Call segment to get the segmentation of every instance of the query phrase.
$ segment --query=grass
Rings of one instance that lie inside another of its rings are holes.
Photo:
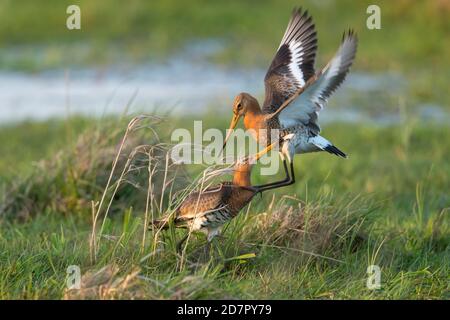
[[[400,126],[376,127],[335,123],[327,126],[322,133],[351,155],[347,161],[324,154],[312,154],[296,158],[297,183],[292,187],[277,190],[254,200],[225,230],[223,239],[218,239],[209,256],[203,253],[202,245],[206,239],[200,235],[191,237],[182,258],[175,254],[175,241],[181,237],[182,231],[144,235],[146,215],[166,214],[181,198],[182,190],[192,184],[192,177],[199,176],[202,168],[171,166],[167,179],[164,151],[172,127],[192,127],[192,119],[175,119],[150,126],[158,132],[158,139],[148,126],[132,132],[124,146],[105,201],[112,200],[108,215],[101,211],[96,230],[97,245],[93,259],[90,239],[92,234],[92,200],[99,201],[126,126],[126,120],[111,119],[95,121],[71,119],[63,123],[54,122],[0,128],[0,136],[20,137],[22,151],[15,152],[17,140],[2,140],[0,151],[9,157],[0,161],[2,180],[0,230],[0,298],[58,299],[65,298],[157,298],[170,299],[227,298],[426,299],[448,298],[449,248],[449,164],[447,160],[449,126],[426,126],[416,122],[406,122]],[[161,147],[153,157],[155,169],[150,210],[146,210],[149,148],[137,154],[119,186],[115,184],[132,150],[142,144]],[[366,288],[366,268],[372,264],[380,265],[382,272],[382,289],[373,291]],[[66,290],[66,268],[71,265],[79,265],[83,276],[80,290]],[[204,120],[211,127],[225,128],[226,124],[214,117]],[[31,160],[46,159],[32,169],[23,170]],[[268,180],[259,176],[256,169],[253,178],[255,184]],[[47,134],[41,129],[48,126],[54,129]],[[34,148],[36,140],[43,141],[40,148]],[[164,181],[171,182],[164,189]]]

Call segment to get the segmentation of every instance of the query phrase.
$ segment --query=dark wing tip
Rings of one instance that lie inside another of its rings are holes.
[[[303,10],[301,6],[298,6],[300,7],[295,6],[292,11],[292,15],[294,16],[298,15],[302,15],[301,14]]]
[[[351,28],[345,31],[344,32],[342,38],[342,42],[347,41],[352,41],[357,42],[358,40],[358,36],[354,29]]]
[[[352,29],[348,29],[347,31],[344,31],[342,38],[341,44],[341,48],[345,53],[346,51],[347,59],[351,63],[354,59],[356,54],[358,43],[358,37],[356,32]]]
[[[302,10],[304,9],[300,6],[301,7],[294,7],[292,11],[292,19],[293,19],[298,16],[299,18],[308,19],[306,20],[312,19],[312,18],[311,14],[310,16],[308,10]]]
[[[308,10],[305,10],[302,16],[303,18],[310,19],[311,17],[308,12]]]

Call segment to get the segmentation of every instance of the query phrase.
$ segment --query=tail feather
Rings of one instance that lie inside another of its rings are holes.
[[[347,158],[347,155],[335,146],[331,144],[324,148],[324,150],[332,154],[334,154],[343,158]]]
[[[309,141],[311,143],[316,146],[319,150],[323,150],[341,157],[346,158],[347,158],[347,155],[335,146],[329,141],[323,137],[319,135],[316,136],[312,137],[311,137]]]

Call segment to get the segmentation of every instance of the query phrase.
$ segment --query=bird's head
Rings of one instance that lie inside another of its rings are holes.
[[[232,131],[237,125],[241,117],[245,117],[249,113],[256,113],[261,111],[258,101],[254,97],[247,93],[239,93],[235,98],[233,104],[233,115],[227,135],[224,141],[223,148],[225,148],[227,141],[231,135]]]
[[[247,93],[239,93],[235,98],[233,104],[233,112],[234,116],[237,116],[241,117],[245,116],[248,111],[254,108],[255,105],[259,105],[257,101],[254,97]]]

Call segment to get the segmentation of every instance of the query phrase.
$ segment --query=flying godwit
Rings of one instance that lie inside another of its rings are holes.
[[[262,109],[256,99],[247,93],[240,93],[235,99],[233,105],[233,116],[227,136],[224,142],[223,148],[240,118],[244,117],[244,126],[249,129],[254,138],[262,145],[269,146],[266,150],[270,150],[275,144],[281,141],[280,152],[286,175],[286,179],[270,184],[278,187],[293,184],[295,180],[293,165],[293,158],[296,153],[306,153],[318,151],[326,151],[346,159],[347,155],[325,138],[319,135],[318,114],[327,104],[327,100],[331,95],[343,82],[355,57],[357,45],[357,35],[351,30],[344,34],[340,47],[334,56],[323,69],[315,74],[314,65],[317,46],[317,37],[314,25],[306,10],[303,14],[301,9],[294,9],[293,13],[276,54],[265,76],[265,98]],[[276,141],[270,141],[272,128],[280,131]],[[290,162],[290,175],[288,171],[286,160]]]
[[[277,187],[271,185],[251,186],[251,170],[255,161],[256,161],[269,150],[264,150],[253,156],[244,158],[236,163],[234,167],[234,175],[232,181],[223,182],[200,192],[191,193],[184,201],[177,210],[173,219],[173,225],[177,228],[186,228],[191,232],[200,231],[206,233],[209,244],[213,238],[219,234],[222,226],[236,216],[252,199],[256,194]],[[150,228],[154,229],[168,229],[170,217],[166,217],[161,219],[151,222]],[[181,247],[183,243],[187,238],[189,233],[177,244],[177,250],[181,252]]]

